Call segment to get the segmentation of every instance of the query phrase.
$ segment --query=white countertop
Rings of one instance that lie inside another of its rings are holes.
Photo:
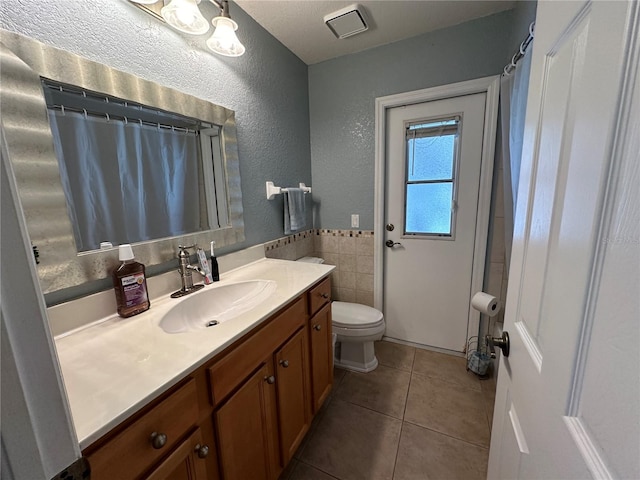
[[[172,299],[167,295],[154,301],[147,312],[125,319],[113,315],[78,330],[55,338],[55,342],[80,448],[84,449],[107,432],[249,331],[333,270],[332,266],[271,259],[263,259],[221,275],[221,280],[199,292],[234,282],[259,279],[276,281],[277,285],[275,293],[261,304],[249,311],[209,329],[177,334],[166,334],[158,325],[163,314],[182,299]]]

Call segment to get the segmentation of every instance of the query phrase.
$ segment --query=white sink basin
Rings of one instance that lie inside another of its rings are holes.
[[[276,282],[268,280],[254,280],[241,282],[217,286],[210,286],[184,297],[164,315],[159,324],[166,333],[181,333],[213,328],[218,324],[236,317],[252,309],[270,297],[276,291]]]

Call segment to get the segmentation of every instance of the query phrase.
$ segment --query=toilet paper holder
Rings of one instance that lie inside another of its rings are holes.
[[[509,336],[508,332],[504,331],[503,332],[501,337],[494,337],[488,333],[485,337],[485,343],[489,349],[491,358],[495,358],[495,348],[496,346],[501,349],[504,356],[508,358],[510,351],[510,343]]]

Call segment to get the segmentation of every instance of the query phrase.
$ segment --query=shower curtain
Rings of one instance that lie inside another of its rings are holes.
[[[530,67],[531,67],[531,55],[529,48],[510,74],[503,74],[501,80],[500,100],[501,134],[502,143],[500,152],[502,158],[504,190],[504,219],[506,268],[508,272],[510,261],[513,233],[513,225],[518,192],[518,187],[522,150]]]
[[[201,230],[198,170],[199,144],[195,134],[164,128],[74,113],[48,110],[63,185],[78,251],[86,251],[100,248],[100,243],[106,241],[115,245],[168,237]]]

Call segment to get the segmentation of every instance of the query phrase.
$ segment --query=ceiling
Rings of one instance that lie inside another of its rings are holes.
[[[460,23],[513,8],[517,1],[501,0],[494,1],[476,0],[423,0],[417,1],[395,0],[365,0],[361,1],[347,0],[235,0],[240,7],[303,61],[309,65],[344,55],[361,51]],[[355,3],[361,6],[369,26],[368,31],[343,39],[337,39],[324,23],[324,16]]]

